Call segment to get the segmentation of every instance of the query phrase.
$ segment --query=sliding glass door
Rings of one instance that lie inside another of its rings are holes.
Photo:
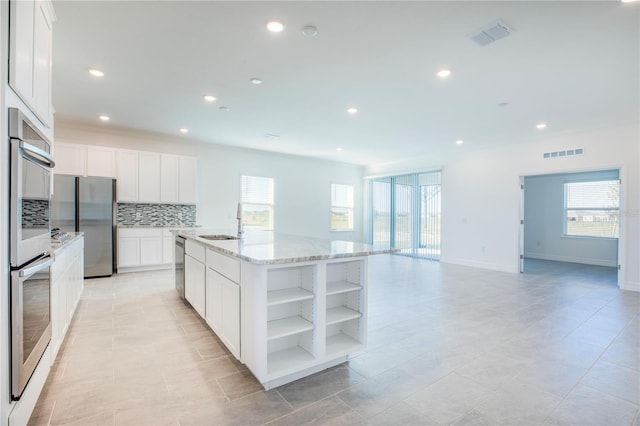
[[[370,185],[371,214],[370,239],[374,245],[386,246],[400,249],[399,254],[437,260],[440,256],[440,227],[441,215],[440,192],[441,188],[440,179],[440,172],[431,172],[382,178],[371,180]]]

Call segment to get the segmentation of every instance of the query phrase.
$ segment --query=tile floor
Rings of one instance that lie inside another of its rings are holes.
[[[235,361],[192,310],[177,297],[170,271],[124,274],[107,279],[87,280],[79,309],[29,424],[34,425],[293,425],[312,424],[427,425],[435,424],[512,425],[542,424],[557,425],[640,425],[640,294],[617,290],[615,269],[528,260],[527,274],[515,275],[387,255],[371,257],[370,272],[368,349],[344,364],[266,393],[243,366]]]

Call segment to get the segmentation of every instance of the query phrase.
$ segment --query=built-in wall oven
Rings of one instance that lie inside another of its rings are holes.
[[[10,290],[11,310],[11,384],[13,400],[19,398],[45,351],[51,337],[50,292],[51,277],[50,266],[52,262],[49,251],[51,245],[50,232],[50,213],[52,170],[55,164],[51,154],[51,144],[32,122],[27,119],[21,111],[15,108],[9,108],[10,166],[10,258],[11,280]]]

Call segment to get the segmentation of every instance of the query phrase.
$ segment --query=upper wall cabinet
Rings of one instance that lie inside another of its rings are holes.
[[[140,151],[139,153],[138,176],[138,201],[146,203],[156,203],[160,202],[160,154]]]
[[[81,176],[85,176],[87,172],[86,161],[86,157],[87,147],[84,145],[56,142],[54,145],[54,157],[55,161],[54,174],[59,174]]]
[[[53,108],[51,104],[51,77],[53,24],[55,17],[51,1],[46,0],[13,0],[9,2],[10,12],[10,49],[9,82],[11,87],[46,127],[53,127]]]
[[[117,150],[116,172],[117,186],[116,192],[117,196],[117,201],[122,202],[138,202],[138,152],[129,150]]]
[[[60,142],[56,142],[54,146],[54,156],[56,163],[54,170],[55,174],[98,177],[105,177],[116,178],[116,158],[115,149],[107,147],[95,146],[90,146],[78,144]]]
[[[167,155],[163,154],[161,157],[161,202],[166,203],[173,203],[196,204],[196,195],[195,191],[196,185],[196,181],[197,159],[193,157],[188,157],[173,155]]]

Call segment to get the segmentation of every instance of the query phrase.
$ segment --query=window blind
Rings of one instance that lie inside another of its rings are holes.
[[[581,236],[601,238],[618,238],[619,232],[619,198],[620,184],[619,180],[602,180],[598,181],[565,182],[565,235],[572,236]]]

